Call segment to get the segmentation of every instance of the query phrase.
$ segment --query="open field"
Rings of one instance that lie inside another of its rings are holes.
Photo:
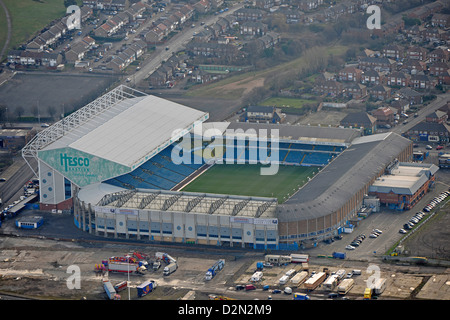
[[[9,45],[9,50],[25,42],[31,38],[52,21],[64,16],[66,11],[63,0],[47,0],[43,1],[23,0],[19,1],[15,0],[3,0],[11,16],[12,24],[12,34],[11,41]],[[6,29],[0,28],[0,33],[6,32]],[[0,35],[0,39],[3,39],[3,34]]]
[[[241,97],[255,88],[266,86],[265,80],[270,78],[275,75],[279,75],[285,73],[299,73],[310,66],[312,58],[317,58],[318,54],[323,56],[318,58],[327,59],[331,55],[335,56],[344,53],[348,48],[344,46],[339,46],[331,45],[329,46],[312,48],[307,51],[300,57],[288,62],[266,69],[259,71],[252,71],[230,77],[223,80],[212,83],[208,85],[197,88],[192,88],[187,94],[188,96],[203,97],[213,97],[222,98]]]
[[[314,171],[317,171],[317,167],[279,166],[278,174],[272,175],[260,175],[260,171],[261,165],[239,164],[231,165],[221,164],[216,164],[211,168],[184,188],[183,191],[198,192],[205,192],[219,194],[225,194],[251,196],[272,197],[277,198],[279,203],[283,202],[295,191],[305,184],[308,176],[312,177]]]

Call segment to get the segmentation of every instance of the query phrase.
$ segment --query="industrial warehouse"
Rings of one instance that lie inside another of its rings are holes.
[[[218,246],[232,246],[257,249],[286,249],[293,250],[306,247],[341,233],[351,220],[355,218],[368,196],[380,193],[379,178],[406,167],[417,172],[413,188],[398,191],[404,205],[396,208],[402,210],[411,208],[434,180],[437,167],[426,168],[409,162],[412,157],[413,149],[411,141],[393,132],[362,137],[360,129],[268,124],[264,123],[208,122],[208,114],[164,99],[145,94],[125,86],[120,86],[41,132],[24,147],[22,154],[25,160],[36,159],[38,163],[40,187],[40,207],[45,210],[73,210],[75,225],[86,232],[104,237]],[[263,163],[273,166],[308,168],[318,168],[303,181],[298,181],[282,200],[273,196],[222,194],[206,188],[200,192],[185,191],[185,187],[209,174],[220,162],[236,166],[244,164]],[[179,148],[184,138],[192,135],[194,140],[188,140],[188,148]],[[189,161],[178,163],[173,159],[176,154]],[[226,143],[216,137],[224,135]],[[217,153],[221,146],[225,152]],[[411,198],[409,192],[417,195]]]

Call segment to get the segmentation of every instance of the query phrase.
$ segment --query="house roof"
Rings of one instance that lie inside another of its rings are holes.
[[[366,112],[353,112],[355,113],[350,113],[345,116],[341,121],[341,124],[350,123],[367,126],[371,126],[376,122],[376,118],[370,115]]]

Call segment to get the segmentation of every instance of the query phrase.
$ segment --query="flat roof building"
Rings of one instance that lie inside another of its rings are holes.
[[[380,200],[380,202],[390,208],[400,210],[411,209],[425,194],[434,183],[435,179],[435,174],[439,169],[435,164],[412,163],[403,163],[399,162],[388,174],[385,174],[376,179],[369,189],[369,194],[377,196]]]

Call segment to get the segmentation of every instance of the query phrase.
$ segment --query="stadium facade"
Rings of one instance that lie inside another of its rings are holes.
[[[394,133],[361,136],[360,130],[346,128],[279,125],[262,123],[208,122],[208,114],[164,99],[145,94],[125,86],[120,86],[41,132],[24,147],[22,154],[25,160],[35,159],[38,163],[40,186],[40,209],[73,210],[74,224],[82,229],[99,236],[142,240],[269,249],[297,248],[307,243],[313,243],[340,233],[342,229],[356,214],[374,181],[394,162],[411,160],[413,148],[410,141]],[[262,163],[269,160],[270,165],[277,164],[320,167],[320,171],[307,183],[281,204],[274,198],[225,195],[179,191],[187,183],[216,163]],[[174,161],[174,156],[189,160],[182,163]],[[224,152],[218,153],[218,146],[223,147]]]

